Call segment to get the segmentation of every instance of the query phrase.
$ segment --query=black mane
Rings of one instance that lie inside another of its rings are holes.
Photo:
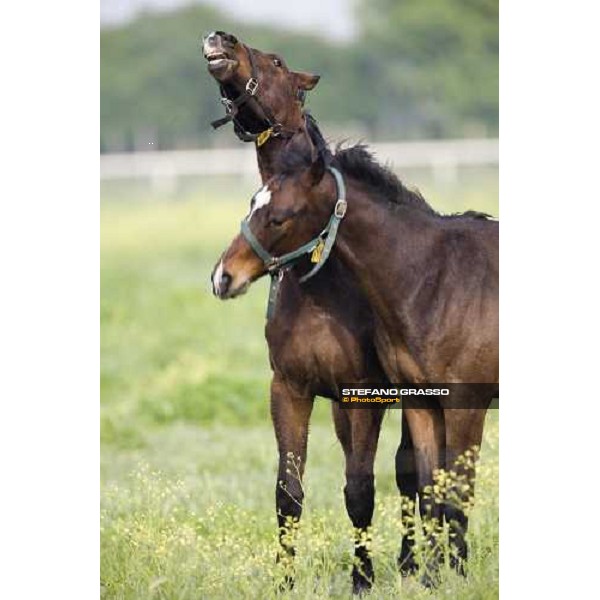
[[[414,207],[432,214],[437,214],[418,191],[407,188],[392,171],[389,167],[379,164],[365,145],[360,143],[347,147],[337,146],[334,154],[331,153],[312,115],[307,115],[308,131],[320,154],[320,158],[328,165],[334,166],[347,175],[367,186],[376,196],[381,197],[395,204]],[[299,148],[295,147],[285,151],[278,157],[276,168],[278,175],[289,176],[309,167],[312,162],[312,156],[309,148]]]
[[[366,145],[359,143],[348,147],[336,146],[335,154],[331,152],[319,129],[315,119],[307,113],[307,127],[312,140],[319,152],[320,158],[327,165],[335,166],[343,173],[368,187],[375,196],[396,205],[412,207],[432,215],[444,218],[465,218],[486,220],[493,217],[487,214],[471,210],[446,216],[440,214],[433,209],[418,190],[409,188],[403,184],[389,166],[384,166],[377,161]],[[312,156],[309,148],[299,148],[295,147],[283,152],[278,158],[276,170],[279,175],[290,176],[304,169],[309,168],[312,162]]]
[[[490,214],[472,210],[468,210],[464,212],[455,213],[445,216],[445,218],[467,218],[479,220],[495,220],[495,218]]]
[[[414,207],[429,213],[437,215],[437,213],[427,202],[418,190],[414,190],[405,186],[389,167],[378,163],[366,145],[360,143],[353,146],[342,148],[338,145],[332,164],[351,177],[362,183],[372,190],[374,194],[382,197],[395,204]]]

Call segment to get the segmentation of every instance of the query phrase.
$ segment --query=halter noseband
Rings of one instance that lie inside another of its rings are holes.
[[[226,116],[211,122],[211,126],[216,129],[231,121],[234,125],[234,131],[238,138],[245,142],[256,141],[258,147],[262,146],[270,137],[290,136],[294,133],[285,131],[283,125],[276,121],[270,109],[262,104],[257,96],[259,85],[255,60],[251,49],[242,43],[248,55],[251,68],[251,77],[246,83],[244,90],[238,97],[232,100],[226,96],[224,86],[220,84],[221,102],[225,106]],[[240,108],[248,102],[252,97],[262,111],[264,120],[268,124],[268,128],[259,133],[252,133],[246,130],[239,120],[238,115]],[[298,90],[298,100],[304,105],[306,90]]]
[[[345,185],[342,174],[335,168],[328,165],[327,170],[333,175],[336,183],[336,190],[337,200],[332,214],[325,228],[314,238],[293,251],[277,257],[270,254],[261,244],[250,229],[249,218],[244,219],[241,224],[241,232],[255,253],[263,262],[271,278],[271,282],[267,307],[267,319],[270,319],[274,311],[279,289],[280,283],[285,271],[290,268],[306,255],[311,255],[311,262],[316,263],[310,271],[298,279],[303,283],[314,276],[322,267],[328,258],[335,242],[339,226],[346,213],[347,206]]]

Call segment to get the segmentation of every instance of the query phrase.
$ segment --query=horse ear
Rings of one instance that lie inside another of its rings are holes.
[[[325,171],[325,160],[322,154],[319,151],[315,160],[311,164],[309,168],[309,177],[311,186],[316,186],[320,182],[324,175]]]
[[[310,91],[316,86],[320,79],[320,75],[313,74],[305,72],[292,72],[296,80],[297,86],[300,90]]]

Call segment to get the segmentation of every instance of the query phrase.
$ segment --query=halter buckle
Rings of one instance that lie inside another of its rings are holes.
[[[346,213],[347,207],[347,201],[344,199],[338,199],[335,206],[334,211],[334,215],[338,218],[340,219],[344,217]]]
[[[233,101],[228,98],[222,96],[220,100],[223,105],[227,114],[233,114],[233,105],[234,107]]]
[[[257,80],[253,78],[250,78],[247,83],[245,87],[246,91],[252,96],[254,96],[257,90],[259,85]]]
[[[280,263],[279,257],[272,257],[271,260],[266,263],[265,266],[268,272],[272,274],[278,271],[279,265],[279,261]]]

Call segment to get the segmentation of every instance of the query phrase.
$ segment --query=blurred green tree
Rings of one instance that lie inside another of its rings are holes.
[[[498,130],[498,0],[358,0],[357,9],[360,37],[357,43],[372,57],[369,88],[385,98],[378,111],[377,129],[382,134],[386,131],[406,137],[432,137],[478,135],[496,135]]]
[[[101,147],[103,151],[207,146],[219,139],[210,129],[210,121],[222,115],[217,87],[206,71],[200,48],[201,35],[215,29],[229,30],[256,48],[281,52],[291,68],[319,73],[322,79],[317,89],[309,97],[308,105],[321,121],[354,130],[356,124],[368,132],[369,139],[392,137],[433,137],[496,134],[498,119],[498,0],[402,0],[359,0],[359,38],[350,44],[340,44],[317,36],[237,21],[210,7],[195,5],[169,13],[143,14],[134,21],[118,28],[109,28],[101,30]]]

